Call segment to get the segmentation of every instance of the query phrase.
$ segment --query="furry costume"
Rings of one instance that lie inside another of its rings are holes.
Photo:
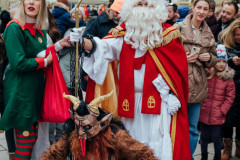
[[[55,143],[42,155],[41,160],[65,160],[68,155],[71,154],[75,160],[80,160],[84,159],[91,160],[119,160],[123,159],[136,160],[157,160],[152,150],[146,145],[137,141],[131,137],[125,129],[121,122],[112,120],[112,114],[107,114],[103,112],[100,108],[90,109],[89,106],[91,106],[92,102],[90,104],[82,103],[79,105],[79,102],[72,100],[73,103],[75,103],[75,107],[79,106],[74,113],[73,115],[71,112],[72,118],[66,121],[65,126],[66,132],[60,140]],[[86,124],[85,120],[80,121],[79,119],[84,117],[88,120],[94,121],[94,115],[90,114],[94,113],[96,118],[100,125],[96,127],[90,125],[95,123]],[[84,146],[80,143],[83,136],[86,140],[86,155],[83,151]],[[97,130],[100,128],[101,128],[95,137],[94,134],[97,131],[91,132],[91,128]],[[88,126],[88,130],[83,128]],[[81,127],[85,131],[81,132]],[[87,137],[84,136],[86,132]],[[88,108],[88,110],[85,109]]]

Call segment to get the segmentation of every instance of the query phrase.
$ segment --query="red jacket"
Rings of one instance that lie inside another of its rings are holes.
[[[223,71],[224,72],[219,72],[216,74],[210,79],[208,79],[208,96],[206,100],[202,103],[201,108],[199,121],[205,124],[210,125],[221,125],[225,122],[225,118],[228,111],[232,105],[233,102],[235,97],[235,87],[233,79],[234,74],[234,70],[229,68],[229,72]]]

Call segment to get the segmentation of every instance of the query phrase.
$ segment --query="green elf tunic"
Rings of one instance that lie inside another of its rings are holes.
[[[5,130],[12,128],[16,128],[22,131],[29,130],[34,123],[39,120],[42,100],[43,96],[44,88],[44,73],[42,68],[44,67],[44,58],[36,58],[37,54],[42,51],[46,49],[47,45],[46,32],[47,31],[37,30],[33,28],[34,24],[27,23],[22,27],[18,20],[14,20],[10,22],[4,34],[7,56],[9,60],[9,65],[6,70],[5,74],[4,87],[4,100],[5,110],[3,115],[0,121],[0,129]]]

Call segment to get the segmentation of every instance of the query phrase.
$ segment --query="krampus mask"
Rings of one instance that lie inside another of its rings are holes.
[[[83,102],[81,103],[79,99],[73,96],[64,94],[64,97],[70,100],[73,104],[73,111],[69,111],[73,120],[75,124],[75,128],[77,129],[77,133],[79,138],[83,156],[85,156],[86,140],[89,139],[89,140],[93,137],[97,135],[109,125],[112,118],[112,113],[107,114],[102,111],[99,107],[100,104],[105,100],[112,95],[112,92],[104,96],[99,97],[95,99],[90,103],[88,104]]]

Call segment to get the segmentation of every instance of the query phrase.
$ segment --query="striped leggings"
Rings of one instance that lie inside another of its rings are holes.
[[[32,126],[30,130],[29,129],[29,134],[28,136],[24,136],[23,133],[23,131],[18,130],[20,129],[15,129],[16,135],[16,148],[14,158],[14,160],[30,160],[31,158],[33,148],[38,136],[38,124],[36,128],[36,126]]]

